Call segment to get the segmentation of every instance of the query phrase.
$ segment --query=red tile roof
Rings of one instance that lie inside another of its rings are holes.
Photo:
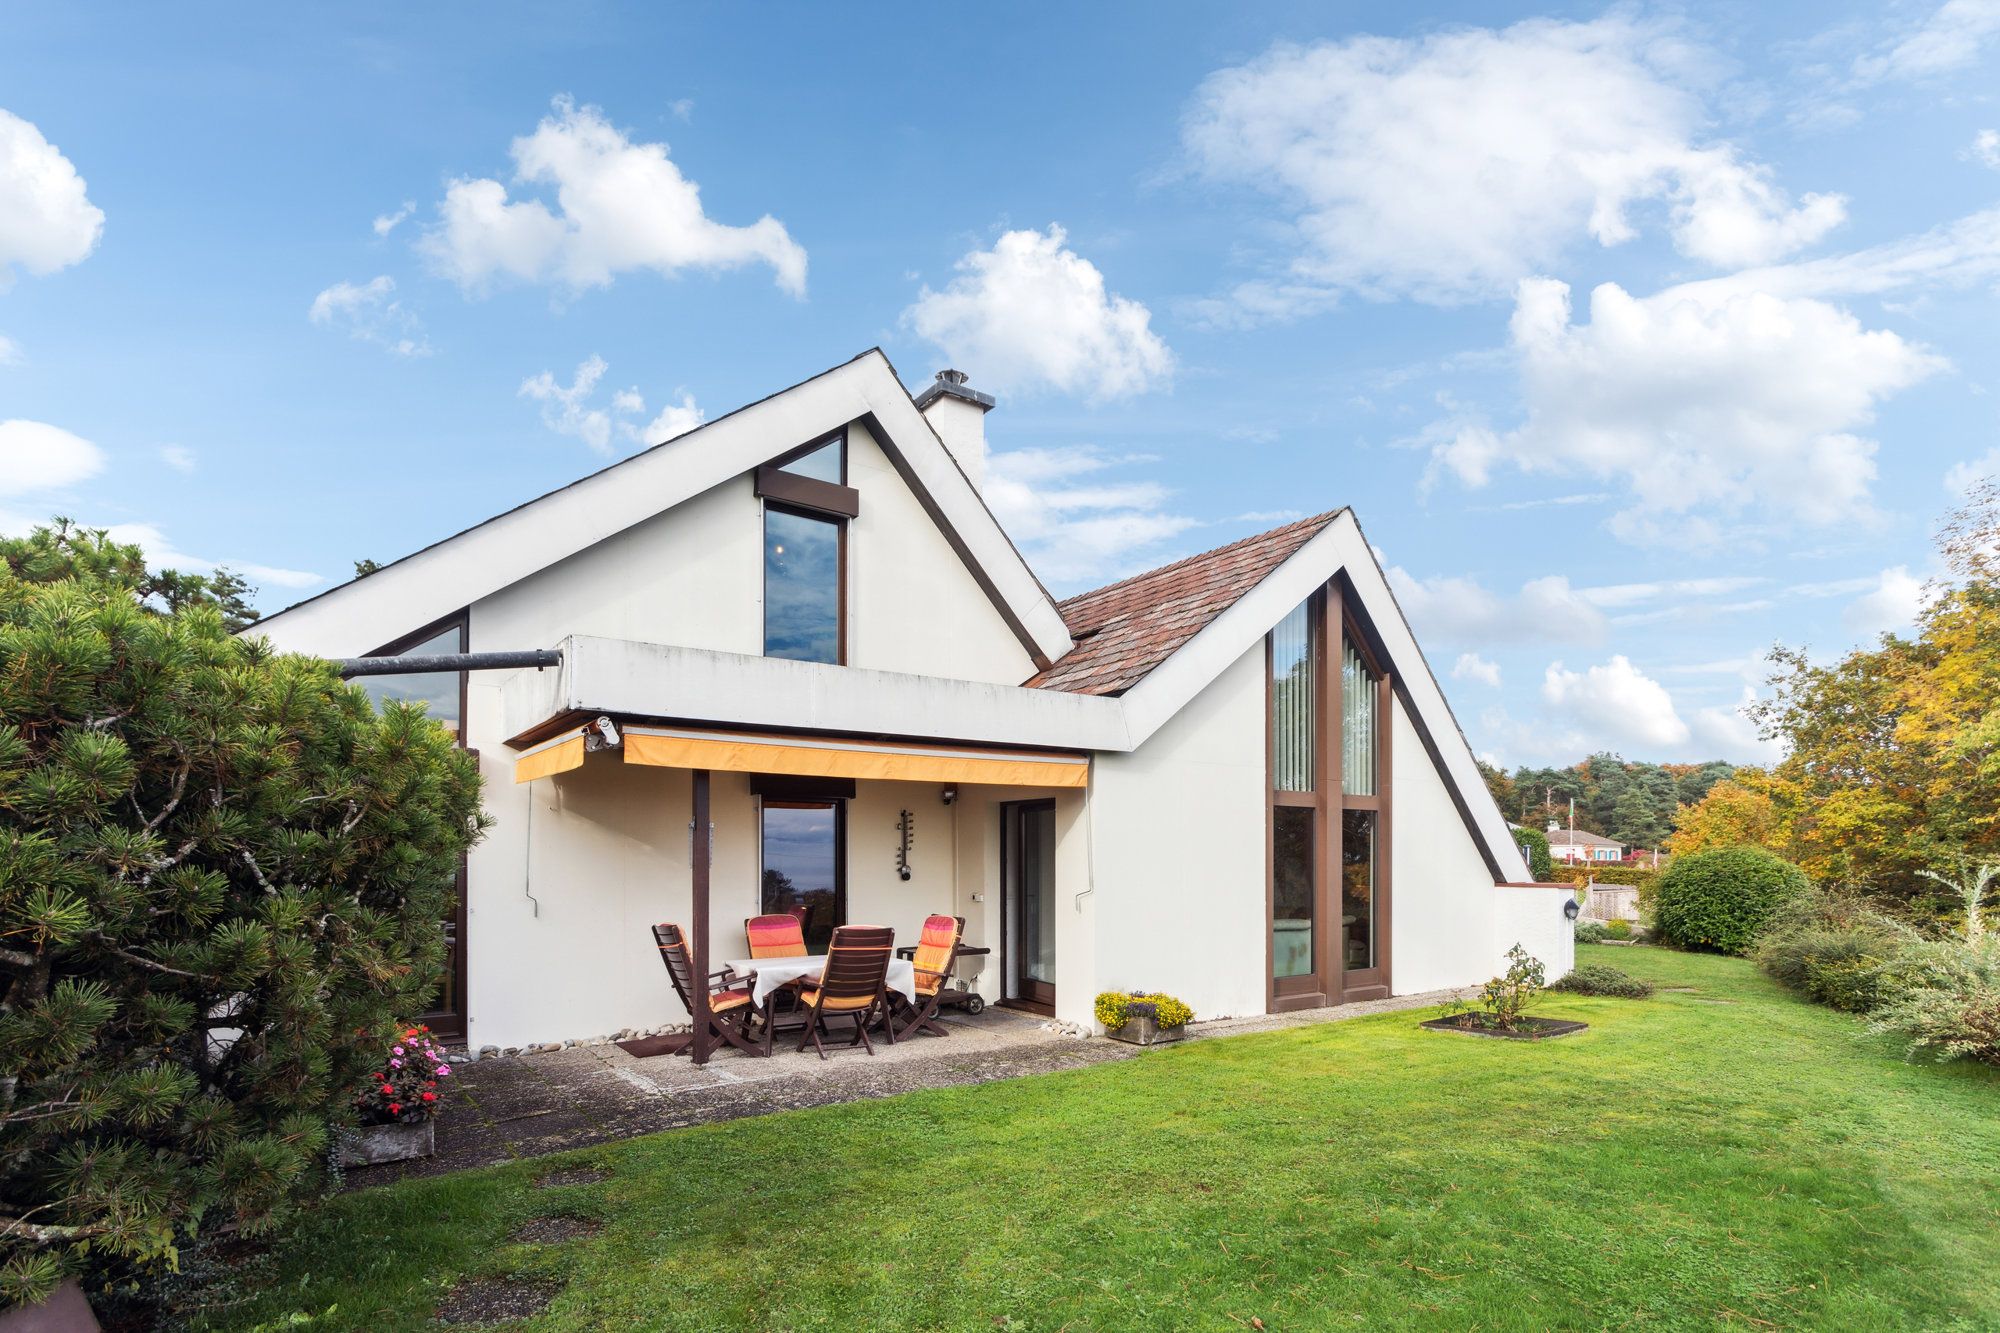
[[[1029,687],[1101,695],[1119,695],[1134,686],[1323,529],[1341,512],[1332,511],[1277,528],[1059,602],[1058,608],[1076,644],[1068,654],[1025,683]]]

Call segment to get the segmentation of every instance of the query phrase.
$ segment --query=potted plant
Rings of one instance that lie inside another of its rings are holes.
[[[452,1074],[444,1050],[436,1044],[427,1025],[406,1028],[385,1050],[383,1060],[356,1097],[354,1103],[360,1119],[359,1135],[342,1145],[342,1165],[363,1166],[431,1156],[435,1151],[435,1118],[440,1082]]]
[[[1193,1016],[1191,1008],[1175,997],[1162,993],[1135,992],[1105,992],[1098,995],[1095,1004],[1095,1015],[1109,1037],[1135,1045],[1146,1046],[1183,1040],[1186,1024]]]

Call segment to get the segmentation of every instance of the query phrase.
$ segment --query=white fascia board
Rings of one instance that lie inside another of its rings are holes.
[[[503,688],[503,735],[518,735],[553,717],[573,710],[636,717],[658,717],[739,726],[1109,752],[1131,749],[1120,701],[1103,697],[576,635],[562,642],[563,664],[558,672],[521,671]]]
[[[458,534],[390,565],[260,621],[246,632],[267,637],[279,650],[342,658],[371,652],[387,638],[425,626],[760,465],[785,448],[865,418],[878,421],[889,437],[880,442],[908,466],[997,598],[1042,654],[1054,660],[1072,645],[1059,613],[936,435],[917,411],[886,358],[877,350]]]
[[[1480,774],[1473,754],[1351,510],[1346,510],[1122,697],[1132,746],[1139,746],[1312,593],[1344,569],[1358,596],[1360,607],[1388,651],[1390,665],[1436,749],[1444,778],[1457,792],[1475,836],[1483,842],[1501,880],[1528,880],[1528,868]]]

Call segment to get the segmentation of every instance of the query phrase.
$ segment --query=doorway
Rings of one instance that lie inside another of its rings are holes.
[[[1055,801],[1043,800],[1002,805],[1002,941],[1005,1002],[1052,1015],[1055,1002],[1056,948]]]
[[[761,862],[759,911],[765,914],[791,914],[799,919],[808,954],[825,954],[835,927],[846,922],[844,801],[763,800],[761,804],[760,855]]]

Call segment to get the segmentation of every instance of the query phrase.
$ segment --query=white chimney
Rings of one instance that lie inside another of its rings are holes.
[[[996,405],[993,396],[968,388],[964,372],[948,369],[937,372],[934,382],[916,395],[914,402],[970,481],[975,490],[982,489],[986,470],[987,450],[984,429],[984,415]]]
[[[1548,821],[1547,828],[1547,832],[1553,834],[1561,831],[1561,827],[1558,821],[1553,818]]]

